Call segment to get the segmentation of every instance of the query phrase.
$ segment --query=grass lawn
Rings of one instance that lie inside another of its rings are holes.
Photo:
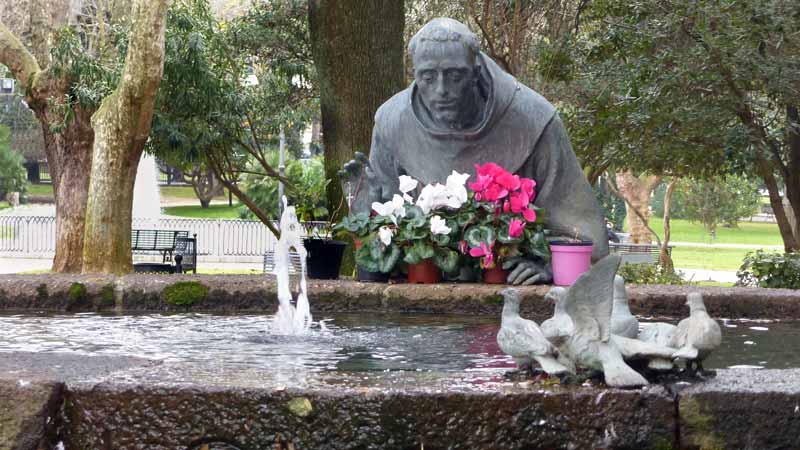
[[[221,205],[217,204],[218,205],[210,205],[209,208],[203,209],[200,205],[168,207],[164,209],[164,214],[183,217],[194,218],[223,219],[238,219],[238,203],[231,207],[225,204]]]
[[[749,222],[740,222],[737,228],[730,228],[718,227],[713,244],[741,244],[757,246],[762,245],[783,245],[777,224]],[[712,244],[711,238],[700,223],[692,223],[687,220],[674,219],[670,221],[671,227],[671,240],[679,242],[690,242]],[[652,218],[651,223],[652,228],[661,235],[663,235],[663,226],[660,218]]]
[[[746,254],[755,250],[749,249],[725,248],[674,247],[672,251],[673,261],[676,268],[697,269],[701,269],[723,271],[735,271],[739,269]]]
[[[197,198],[192,187],[190,186],[159,186],[159,190],[161,197],[169,197],[185,199],[195,199]],[[225,191],[223,195],[215,197],[215,199],[227,199],[227,191]]]
[[[27,195],[44,196],[53,196],[53,188],[52,184],[28,184]]]
[[[10,208],[10,204],[8,202],[4,201],[0,201],[0,210]]]

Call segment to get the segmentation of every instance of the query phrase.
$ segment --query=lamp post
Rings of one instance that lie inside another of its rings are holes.
[[[283,125],[281,125],[279,135],[279,168],[278,166],[279,175],[283,178],[285,175],[285,135]],[[284,185],[282,179],[279,179],[278,189],[278,193],[279,211],[283,214],[283,209]]]

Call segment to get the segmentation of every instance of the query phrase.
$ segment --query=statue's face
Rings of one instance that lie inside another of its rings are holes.
[[[476,64],[474,55],[463,45],[459,42],[447,42],[445,43],[431,43],[414,53],[413,60],[415,78],[419,97],[431,113],[435,121],[450,124],[460,121],[462,114],[470,110],[470,102],[476,101],[472,92],[480,73],[480,66]]]

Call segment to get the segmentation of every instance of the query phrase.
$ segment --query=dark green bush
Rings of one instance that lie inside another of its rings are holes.
[[[177,282],[165,288],[163,294],[167,302],[167,303],[178,306],[189,306],[205,299],[208,294],[208,287],[198,282],[190,281],[186,282]]]
[[[46,284],[44,283],[43,283],[36,287],[37,297],[37,299],[41,301],[46,300],[49,296],[48,288]]]
[[[623,277],[627,284],[657,284],[684,285],[688,283],[682,277],[680,272],[665,269],[662,265],[656,263],[654,264],[623,264],[619,269],[618,274]]]
[[[98,306],[102,307],[103,306],[111,306],[115,304],[114,291],[114,286],[111,284],[106,284],[101,288]]]
[[[740,286],[754,286],[766,288],[777,288],[800,289],[800,253],[767,253],[761,250],[747,254],[737,274],[738,280],[736,284]]]
[[[87,293],[87,289],[85,285],[81,283],[75,282],[70,287],[68,290],[68,297],[69,303],[75,303],[81,301],[86,298]]]

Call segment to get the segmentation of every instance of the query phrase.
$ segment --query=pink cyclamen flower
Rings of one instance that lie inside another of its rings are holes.
[[[536,214],[535,210],[531,208],[528,208],[522,211],[522,213],[524,218],[529,222],[535,222],[536,220]]]
[[[481,242],[480,247],[476,248],[471,248],[469,251],[470,256],[475,257],[484,257],[484,267],[493,267],[493,255],[492,251],[493,243],[487,246],[485,242]]]
[[[525,226],[525,222],[517,219],[512,219],[509,224],[508,235],[512,238],[516,238],[522,235]]]
[[[522,192],[516,192],[511,195],[509,199],[511,212],[515,213],[519,213],[523,212],[523,210],[528,208],[529,202],[529,197],[526,193]]]
[[[532,200],[534,196],[534,189],[536,185],[535,180],[528,178],[520,178],[520,190],[524,193],[528,195]]]
[[[495,177],[495,181],[507,190],[512,191],[519,189],[520,185],[520,181],[519,176],[513,175],[506,171],[501,172]]]

